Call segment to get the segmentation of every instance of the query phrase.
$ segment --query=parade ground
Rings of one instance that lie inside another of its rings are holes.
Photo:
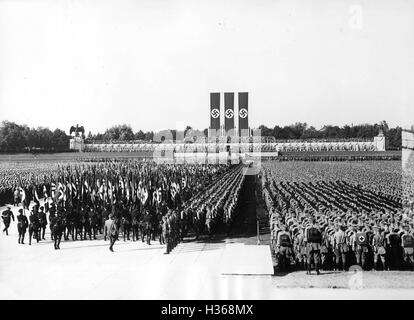
[[[252,244],[251,239],[242,238],[187,240],[180,244],[169,254],[164,254],[166,247],[155,240],[149,245],[140,241],[116,241],[114,254],[108,250],[108,244],[100,236],[98,240],[70,241],[62,241],[60,250],[55,250],[48,231],[46,235],[47,240],[29,245],[27,233],[24,245],[17,244],[17,223],[12,221],[8,236],[0,233],[0,299],[398,299],[410,299],[414,294],[414,278],[410,272],[352,272],[342,273],[322,272],[321,276],[306,276],[305,271],[273,276],[269,266],[270,246]],[[16,216],[18,208],[14,206],[13,211]]]

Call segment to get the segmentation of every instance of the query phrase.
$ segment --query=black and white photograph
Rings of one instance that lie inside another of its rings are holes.
[[[414,1],[410,0],[63,0],[0,0],[0,300],[222,300],[405,300],[414,299]],[[192,317],[200,310],[175,308],[166,303],[159,314]],[[251,305],[227,305],[227,314],[254,314]]]

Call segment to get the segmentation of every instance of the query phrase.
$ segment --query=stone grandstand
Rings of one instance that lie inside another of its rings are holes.
[[[81,141],[71,143],[71,148],[79,151],[88,152],[151,152],[158,151],[182,153],[216,153],[225,151],[240,152],[306,152],[347,151],[385,151],[385,138],[378,136],[371,141],[367,140],[318,140],[276,140],[271,142],[262,140],[252,139],[235,141],[195,142],[196,143],[180,142],[165,142],[161,143],[151,142],[124,141],[120,142],[97,142],[85,143]]]

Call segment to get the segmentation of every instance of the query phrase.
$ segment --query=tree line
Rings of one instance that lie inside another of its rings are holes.
[[[60,152],[69,151],[69,143],[70,137],[62,129],[56,129],[53,131],[48,128],[41,127],[35,128],[30,128],[26,125],[21,125],[8,121],[2,121],[0,125],[0,153],[31,152]]]
[[[92,134],[90,130],[85,140],[86,143],[91,142],[106,142],[127,141],[136,140],[149,142],[153,141],[154,137],[154,132],[152,131],[145,132],[141,130],[134,132],[131,126],[124,124],[120,125],[115,125],[108,129],[104,133],[100,133]]]
[[[402,128],[398,126],[394,128],[389,127],[385,120],[378,124],[366,124],[337,126],[331,125],[323,126],[320,130],[305,123],[298,122],[294,124],[282,127],[277,125],[272,128],[262,125],[259,128],[263,137],[269,137],[275,140],[306,140],[313,139],[317,140],[326,139],[372,139],[377,135],[381,128],[386,138],[388,150],[401,150],[401,138]],[[56,129],[52,131],[48,128],[41,127],[35,128],[30,128],[26,125],[21,125],[8,121],[3,121],[0,125],[0,152],[59,152],[68,151],[70,136],[60,129]],[[134,132],[131,126],[123,124],[114,126],[108,129],[103,133],[92,134],[90,131],[85,140],[86,143],[97,142],[112,142],[137,140],[145,142],[151,142],[157,139],[157,134],[152,131],[145,132],[141,130]],[[187,126],[183,131],[171,130],[174,140],[178,137],[185,136],[188,131],[194,128]],[[207,129],[200,131],[207,135]]]
[[[195,130],[190,126],[186,126],[185,130],[178,130],[174,129],[170,130],[163,130],[156,133],[152,131],[145,132],[141,130],[134,132],[131,126],[125,124],[113,126],[102,133],[93,134],[89,131],[87,136],[85,142],[106,142],[129,141],[133,141],[131,140],[146,142],[162,142],[164,137],[171,135],[172,140],[180,140],[180,137],[184,137],[190,130],[194,133],[195,131],[199,136],[200,132],[199,130]],[[207,137],[208,129],[204,129],[202,133]]]
[[[366,139],[371,140],[382,130],[386,138],[386,148],[390,150],[401,150],[402,136],[402,128],[398,126],[394,128],[389,127],[386,121],[382,121],[378,124],[366,124],[337,126],[331,125],[325,125],[319,130],[312,126],[310,126],[306,123],[297,122],[297,123],[287,126],[282,127],[277,125],[273,128],[269,128],[264,125],[258,126],[261,131],[261,135],[265,137],[272,137],[276,140],[289,140],[293,139],[298,140],[307,140],[312,139],[316,140],[333,139]]]

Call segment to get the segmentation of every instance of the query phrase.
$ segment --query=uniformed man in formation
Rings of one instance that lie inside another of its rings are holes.
[[[166,250],[165,254],[169,254],[178,243],[180,236],[179,220],[179,216],[177,212],[170,209],[165,217],[165,221],[164,234],[166,245]]]
[[[209,187],[192,198],[185,205],[183,209],[188,222],[187,224],[191,229],[195,231],[197,240],[201,235],[207,235],[212,238],[218,232],[228,232],[234,221],[238,213],[238,209],[237,205],[239,201],[240,194],[245,180],[244,170],[245,166],[241,164],[233,167],[213,182]]]

